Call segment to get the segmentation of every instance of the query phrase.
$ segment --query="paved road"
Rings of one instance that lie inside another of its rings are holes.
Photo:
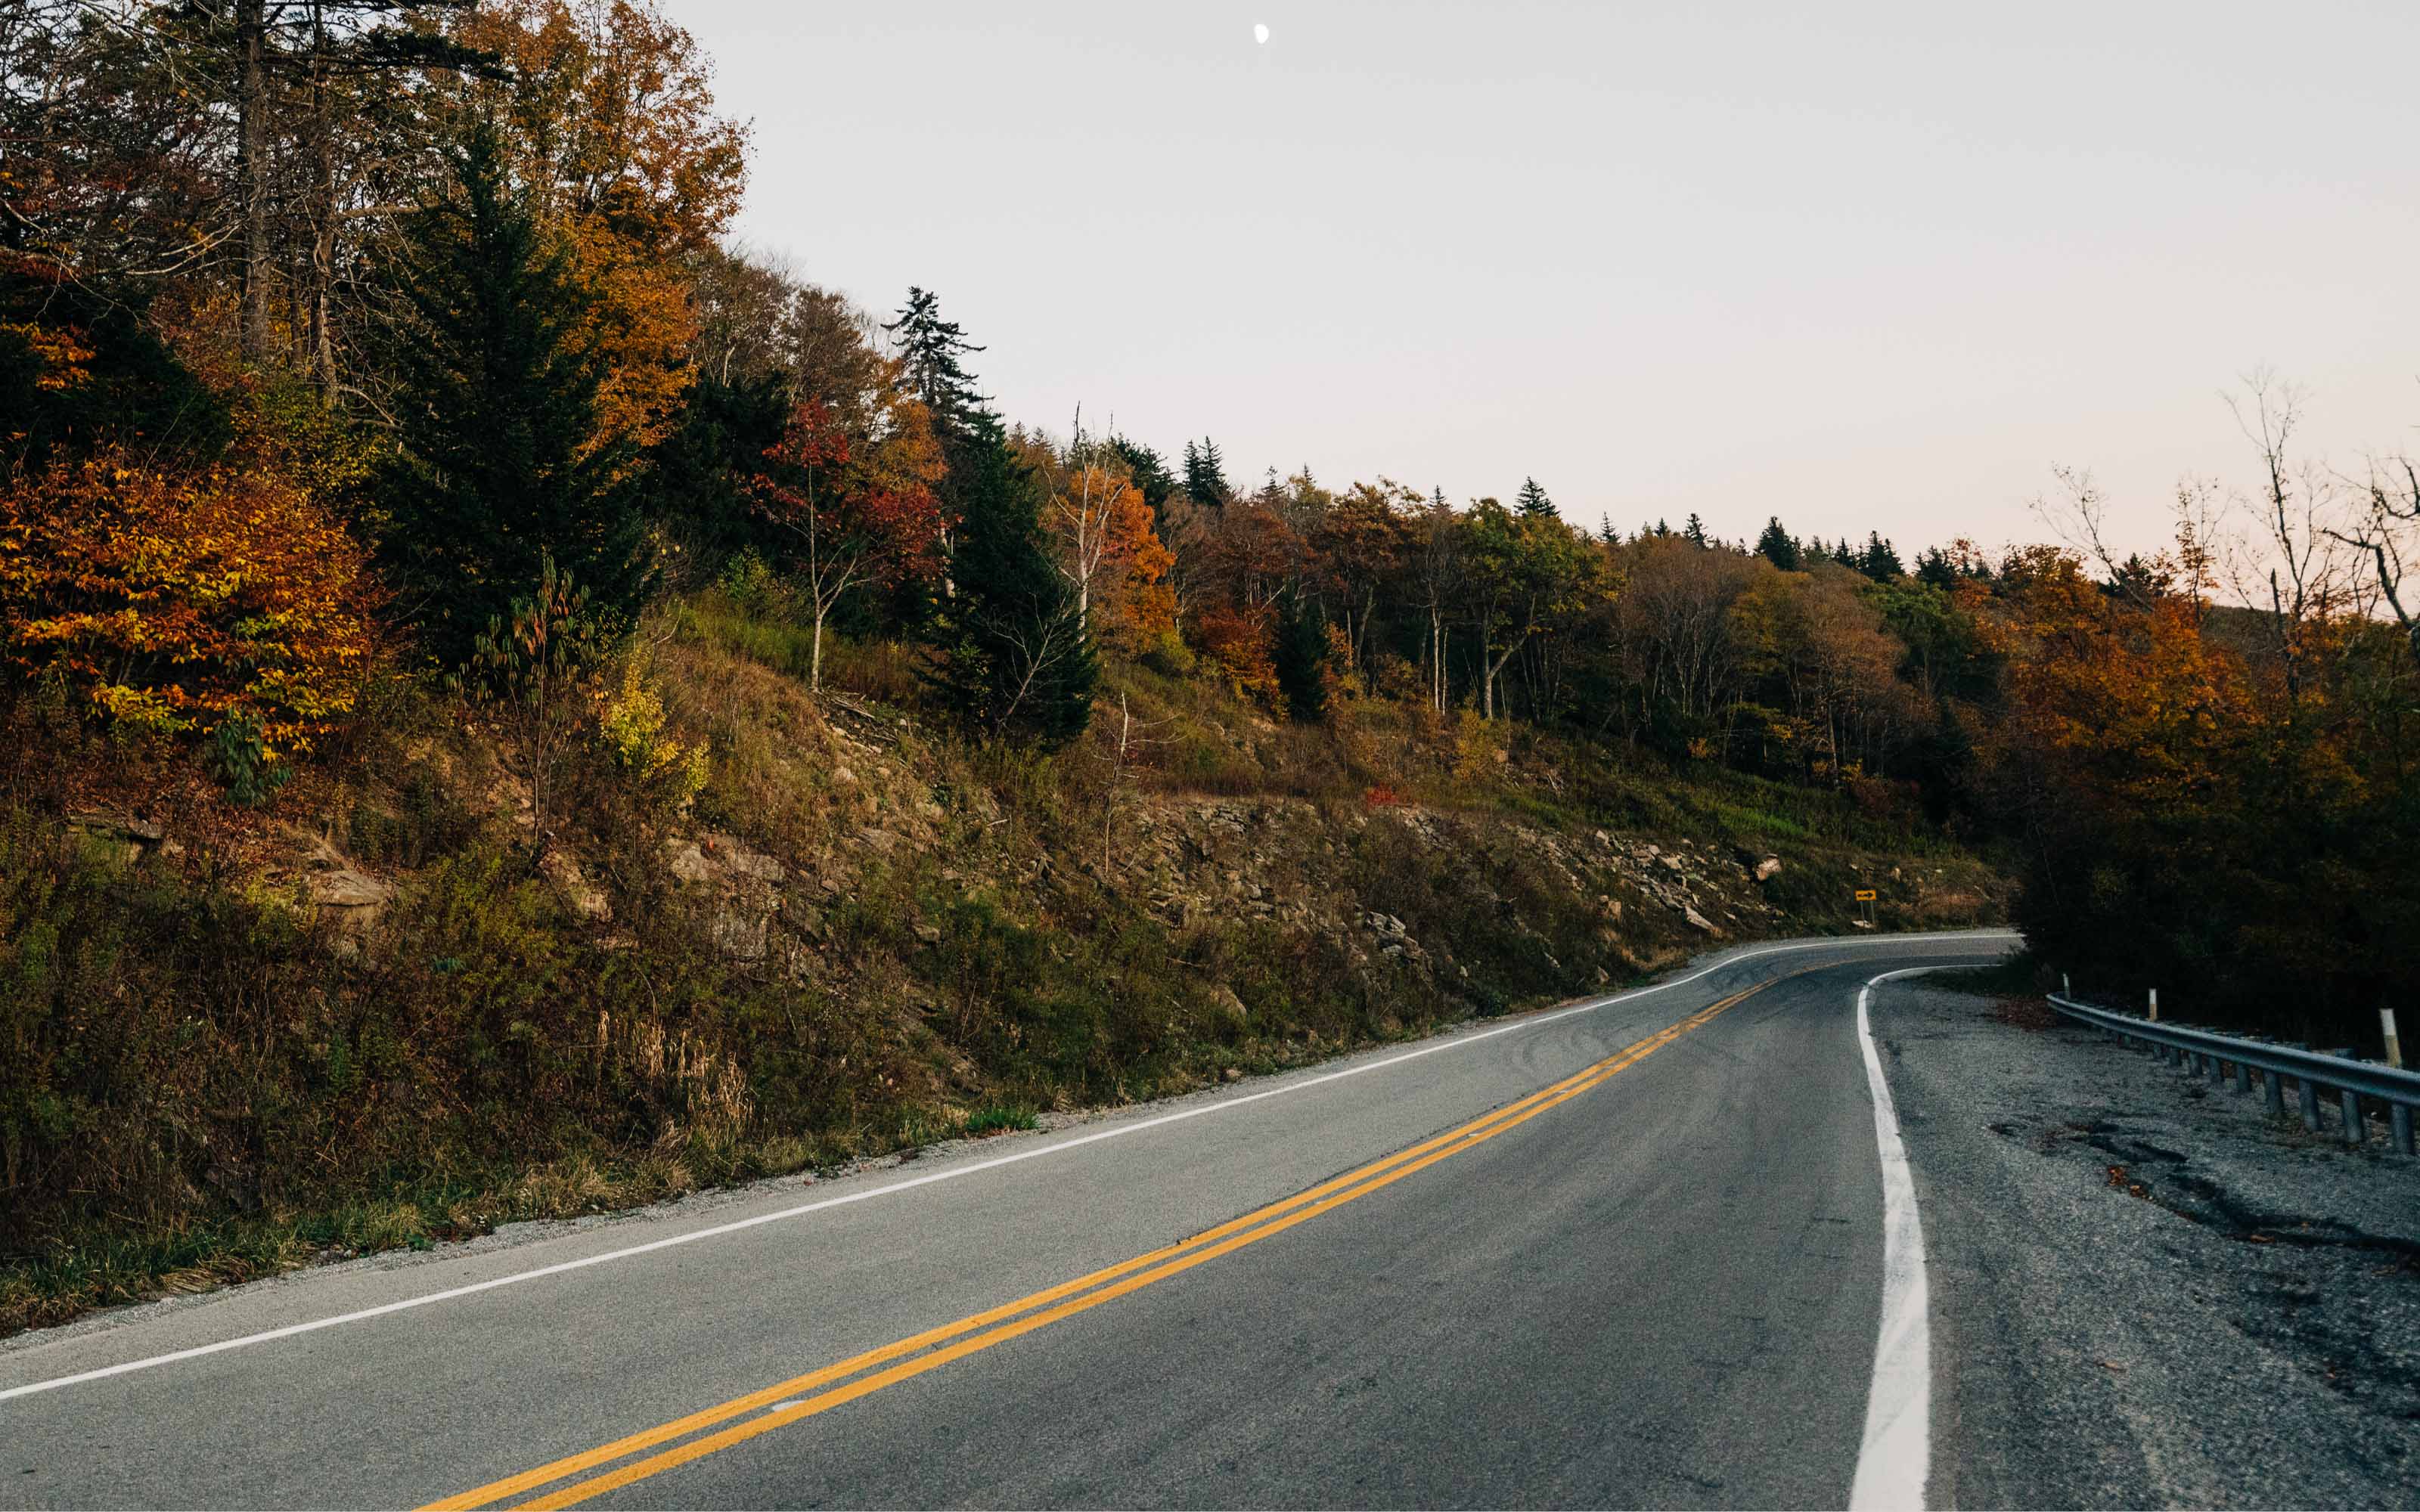
[[[1991,959],[2005,938],[1932,936],[1762,946],[1709,959],[1666,988],[1509,1021],[1039,1134],[980,1142],[838,1181],[781,1185],[411,1258],[365,1261],[111,1317],[0,1347],[0,1503],[54,1505],[473,1505],[1846,1504],[1859,1466],[1884,1301],[1885,1190],[1856,1006],[1860,983],[1895,967]]]

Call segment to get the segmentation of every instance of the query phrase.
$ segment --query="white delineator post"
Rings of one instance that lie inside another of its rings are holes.
[[[2381,1008],[2380,1014],[2385,1060],[2390,1067],[2401,1068],[2403,1063],[2394,1010],[2390,1008]]]
[[[2149,992],[2149,1020],[2156,1023],[2159,1018],[2158,990],[2152,987]]]

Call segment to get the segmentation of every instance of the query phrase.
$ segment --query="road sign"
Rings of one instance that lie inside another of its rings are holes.
[[[1854,900],[1860,902],[1872,902],[1877,900],[1877,894],[1874,889],[1857,889],[1854,893]]]

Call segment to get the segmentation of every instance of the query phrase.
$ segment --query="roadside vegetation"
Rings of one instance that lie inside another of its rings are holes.
[[[0,1325],[53,1321],[89,1305],[861,1158],[1234,1077],[1640,977],[1718,937],[1989,922],[2015,903],[2043,958],[2114,991],[2148,979],[2220,1014],[2347,1023],[2411,977],[2396,926],[2410,914],[2412,642],[2387,618],[2409,493],[2319,486],[2269,428],[2271,547],[2298,563],[2258,611],[2211,607],[2228,554],[2190,510],[2171,557],[2105,561],[2087,484],[2071,500],[2076,549],[1802,539],[1773,517],[1754,541],[1722,541],[1697,519],[1587,526],[1535,480],[1464,501],[1394,482],[1237,475],[1208,436],[1166,450],[1071,416],[1063,432],[998,413],[972,367],[985,348],[917,287],[885,318],[729,242],[750,143],[715,107],[709,61],[649,3],[315,7],[34,0],[0,21]]]

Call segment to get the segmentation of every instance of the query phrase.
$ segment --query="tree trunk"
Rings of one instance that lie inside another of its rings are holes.
[[[269,123],[265,60],[267,0],[237,0],[237,41],[240,58],[238,186],[244,226],[240,324],[242,351],[256,363],[267,357],[269,318]]]

